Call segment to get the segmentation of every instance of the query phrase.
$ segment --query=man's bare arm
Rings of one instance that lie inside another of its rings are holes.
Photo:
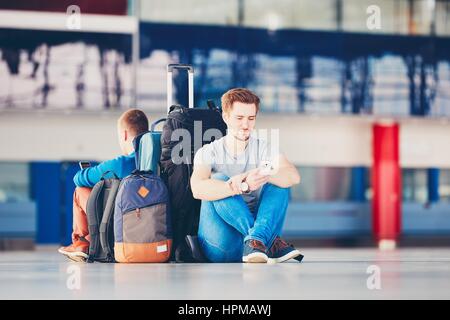
[[[291,163],[288,160],[284,155],[280,154],[278,160],[278,169],[276,173],[268,179],[270,183],[283,188],[287,188],[300,183],[301,178],[299,173],[295,166]]]
[[[217,200],[225,198],[232,196],[236,194],[227,182],[215,179],[211,179],[211,168],[209,165],[199,164],[194,165],[194,170],[190,180],[193,197],[196,199],[211,201]]]

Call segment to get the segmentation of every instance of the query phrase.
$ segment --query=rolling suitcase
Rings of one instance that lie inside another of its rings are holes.
[[[193,198],[190,183],[190,178],[193,171],[193,161],[195,153],[202,146],[224,136],[226,132],[226,125],[222,118],[221,110],[210,101],[208,103],[208,108],[194,108],[193,82],[194,78],[194,70],[192,66],[183,64],[169,64],[167,70],[167,102],[168,114],[162,130],[161,141],[161,157],[160,161],[161,175],[168,188],[169,194],[172,218],[173,243],[172,260],[179,262],[191,262],[195,260],[186,241],[186,235],[197,236],[201,201]],[[189,106],[172,105],[173,69],[186,70],[188,75]],[[189,133],[188,137],[184,135],[182,141],[173,141],[173,137],[179,136],[177,133]],[[212,129],[215,134],[210,134],[203,140],[205,132]]]

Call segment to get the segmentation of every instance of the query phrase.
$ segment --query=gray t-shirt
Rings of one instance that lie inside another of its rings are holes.
[[[210,143],[205,145],[196,152],[194,159],[194,166],[198,164],[206,164],[211,166],[212,174],[217,173],[222,173],[229,177],[237,175],[259,167],[262,161],[270,161],[270,149],[266,140],[259,139],[251,136],[247,145],[245,151],[235,157],[230,154],[225,145],[225,137],[223,137]],[[261,187],[257,190],[253,191],[248,194],[242,194],[244,200],[247,204],[251,212],[255,213],[257,209],[259,196],[261,191]]]

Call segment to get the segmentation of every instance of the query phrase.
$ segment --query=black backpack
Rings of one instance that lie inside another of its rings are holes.
[[[193,198],[190,183],[190,178],[193,171],[193,160],[196,151],[205,144],[214,141],[215,138],[220,138],[226,134],[226,125],[222,118],[221,110],[215,106],[212,101],[208,101],[208,109],[194,108],[191,105],[189,108],[178,105],[171,105],[171,98],[169,95],[168,105],[170,105],[168,115],[163,127],[161,139],[161,146],[162,150],[160,159],[161,177],[168,187],[171,208],[172,220],[173,242],[172,260],[179,262],[189,262],[196,261],[186,241],[186,235],[196,236],[198,231],[200,209],[201,201]],[[179,142],[171,141],[172,133],[178,129],[185,129],[189,131],[191,139],[190,144],[190,150],[182,150],[183,159],[187,159],[180,164],[174,163],[172,157],[172,150]],[[202,126],[201,135],[202,133],[201,145],[196,146],[194,143],[194,121],[201,121]],[[217,129],[222,135],[218,137],[211,136],[210,141],[203,141],[203,134],[209,129]],[[193,74],[193,66],[185,65],[168,65],[169,77],[172,69],[186,69]],[[193,85],[192,81],[193,77],[189,77],[189,91],[191,95],[193,91]],[[172,92],[171,88],[167,91]],[[194,100],[190,97],[189,101]]]
[[[114,178],[106,179],[105,176],[111,172],[106,172],[98,183],[93,187],[87,203],[87,212],[88,228],[90,236],[89,256],[87,262],[91,263],[95,261],[100,262],[115,262],[114,255],[114,217],[115,199],[121,181],[113,172]]]

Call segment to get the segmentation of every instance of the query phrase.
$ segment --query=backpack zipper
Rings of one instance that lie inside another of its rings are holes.
[[[139,219],[141,219],[141,215],[140,208],[136,208],[136,217]]]

